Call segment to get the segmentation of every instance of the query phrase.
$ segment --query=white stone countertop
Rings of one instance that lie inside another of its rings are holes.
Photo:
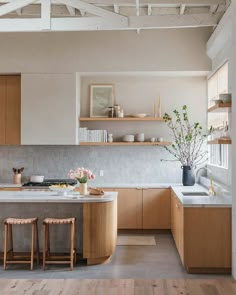
[[[123,183],[98,183],[94,184],[91,182],[90,184],[89,182],[89,187],[114,188],[139,188],[137,189],[146,188],[144,189],[151,188],[169,188],[174,184],[172,183],[129,183],[131,184]],[[177,183],[176,183],[175,185],[181,185]]]
[[[126,184],[118,183],[120,184],[114,183],[107,184],[97,184],[97,187],[108,188],[135,188],[139,189],[144,188],[144,189],[151,188],[172,188],[177,196],[184,207],[232,207],[232,196],[229,194],[225,194],[221,196],[184,196],[181,192],[204,192],[208,193],[208,189],[201,185],[197,184],[193,186],[184,186],[179,183],[140,183]]]
[[[116,199],[118,194],[117,192],[107,192],[102,196],[95,197],[97,196],[89,196],[81,195],[77,192],[68,193],[66,197],[50,191],[35,191],[29,190],[31,191],[0,191],[0,202],[4,203],[8,202],[13,203],[40,203],[73,203],[106,202],[110,202]]]
[[[143,188],[145,189],[150,188],[172,188],[175,193],[184,207],[232,207],[232,195],[225,193],[223,195],[211,196],[184,196],[181,192],[208,192],[208,190],[203,186],[196,184],[193,186],[183,186],[182,184],[174,183],[134,183],[130,184],[124,183],[109,183],[93,184],[91,181],[89,184],[90,187],[111,188],[135,188],[139,189]],[[55,192],[44,192],[44,193],[36,191],[22,191],[20,192],[0,192],[0,202],[14,202],[14,195],[16,198],[15,202],[41,202],[48,202],[68,202],[105,202],[114,200],[114,196],[112,192],[106,192],[103,198],[89,197],[83,197],[79,196],[79,193],[73,192],[70,196],[64,197],[56,195]],[[3,187],[16,187],[20,185],[0,184],[0,188]]]
[[[195,186],[189,186],[175,185],[171,186],[172,189],[184,207],[232,207],[232,196],[229,194],[224,193],[223,195],[209,196],[186,196],[181,193],[184,192],[204,192],[208,193],[208,189],[198,184],[193,185]]]

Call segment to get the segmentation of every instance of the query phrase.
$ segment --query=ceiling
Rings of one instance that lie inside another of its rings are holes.
[[[135,30],[139,31],[145,29],[178,28],[199,27],[210,26],[215,28],[230,4],[230,0],[82,0],[40,0],[36,1],[30,0],[0,0],[0,32],[30,32],[53,31],[85,31],[108,30]]]

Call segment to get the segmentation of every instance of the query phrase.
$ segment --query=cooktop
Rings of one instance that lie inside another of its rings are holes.
[[[52,185],[61,184],[75,185],[77,182],[76,180],[70,179],[46,179],[42,182],[27,182],[22,185],[22,187],[26,188],[29,187],[29,188],[36,187],[44,187],[46,188]]]

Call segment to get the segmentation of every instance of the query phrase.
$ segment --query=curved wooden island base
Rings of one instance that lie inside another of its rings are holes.
[[[42,229],[42,223],[45,217],[62,218],[76,217],[76,244],[78,259],[82,255],[83,259],[87,259],[87,264],[99,264],[108,261],[111,256],[114,252],[116,246],[117,232],[117,192],[105,192],[104,197],[88,196],[81,196],[76,194],[67,196],[61,196],[49,191],[45,192],[12,190],[3,189],[0,193],[0,224],[8,217],[16,216],[19,218],[38,217],[39,233]],[[70,238],[67,227],[61,226],[51,230],[51,249],[56,253],[63,253],[68,245],[67,245]],[[30,228],[24,227],[19,234],[15,233],[14,240],[14,245],[19,251],[24,252],[27,247],[31,234]],[[42,252],[43,244],[42,234],[40,234],[39,242],[40,250]],[[0,237],[4,237],[4,227],[0,226]],[[1,242],[0,244],[0,255],[3,250]]]
[[[88,203],[84,203],[83,208],[83,258],[87,259],[87,264],[99,264],[107,262],[114,251],[116,246],[117,232],[117,197],[114,201],[110,202]]]

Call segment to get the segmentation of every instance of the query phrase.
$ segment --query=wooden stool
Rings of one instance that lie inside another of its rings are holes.
[[[4,222],[4,260],[3,267],[5,271],[6,269],[6,265],[9,264],[25,264],[29,263],[31,266],[31,270],[33,270],[34,259],[34,255],[36,251],[37,264],[39,264],[39,248],[38,233],[37,218],[7,218]],[[30,225],[32,226],[31,247],[31,254],[30,256],[20,255],[14,255],[13,244],[12,225]],[[19,260],[21,257],[21,259],[26,258],[30,258],[30,260]],[[8,239],[10,242],[10,248],[8,251]],[[10,259],[8,259],[8,255],[10,252]],[[36,250],[35,249],[35,245],[36,246]]]
[[[75,240],[75,233],[76,231],[75,226],[76,218],[67,218],[63,219],[57,218],[45,218],[43,222],[44,230],[43,254],[43,268],[45,271],[46,264],[70,264],[70,268],[72,271],[74,267],[74,263],[76,263],[76,259]],[[58,225],[65,224],[69,224],[70,226],[70,255],[51,255],[50,252],[50,240],[49,229],[49,225],[53,225],[52,224]],[[66,259],[67,260],[62,260],[62,259]]]

